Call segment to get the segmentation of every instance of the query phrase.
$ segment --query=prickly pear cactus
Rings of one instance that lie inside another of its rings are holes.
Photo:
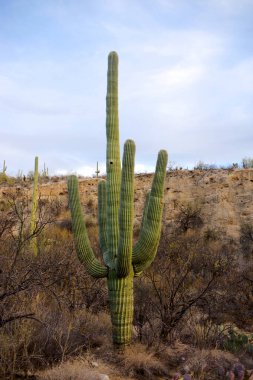
[[[152,187],[147,199],[143,216],[141,232],[138,241],[133,247],[134,190],[134,168],[135,146],[133,140],[127,140],[124,146],[123,160],[121,169],[119,137],[118,96],[118,57],[116,52],[110,52],[108,59],[107,94],[106,101],[106,124],[107,146],[106,158],[107,176],[106,181],[100,181],[98,186],[99,232],[100,247],[103,253],[104,265],[95,257],[88,238],[81,207],[78,189],[78,181],[75,175],[68,178],[68,190],[75,244],[78,257],[91,275],[97,278],[106,277],[108,286],[110,310],[113,329],[113,342],[117,345],[124,345],[130,343],[132,336],[133,306],[133,278],[149,266],[155,257],[160,236],[163,205],[163,198],[167,161],[167,152],[163,150],[159,151]]]

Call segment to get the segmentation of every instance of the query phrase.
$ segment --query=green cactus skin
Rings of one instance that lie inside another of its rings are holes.
[[[163,150],[159,152],[156,168],[151,190],[146,199],[139,240],[133,248],[134,191],[134,168],[135,146],[133,140],[126,140],[124,147],[123,160],[121,169],[119,138],[118,98],[118,57],[116,52],[110,52],[108,59],[107,91],[106,104],[106,124],[107,146],[106,156],[107,180],[101,180],[98,185],[98,209],[99,237],[100,245],[103,255],[104,265],[95,256],[90,245],[82,213],[78,190],[78,181],[76,176],[69,176],[68,183],[69,202],[71,213],[74,238],[77,254],[80,260],[85,266],[90,274],[96,278],[103,277],[107,278],[107,282],[109,294],[109,301],[113,331],[113,341],[115,345],[123,346],[131,342],[132,336],[133,306],[133,278],[138,275],[151,264],[155,257],[160,237],[163,206],[163,197],[167,163],[167,152]]]
[[[33,235],[35,231],[36,227],[37,212],[38,204],[38,180],[39,174],[38,165],[38,157],[35,157],[34,175],[33,192],[32,202],[31,217],[30,230],[30,234]],[[31,243],[31,247],[35,256],[39,255],[38,254],[38,248],[37,244],[36,237],[33,237]]]

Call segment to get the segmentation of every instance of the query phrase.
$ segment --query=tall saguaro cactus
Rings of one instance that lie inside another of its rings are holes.
[[[110,52],[108,59],[107,94],[106,101],[106,124],[107,146],[106,158],[107,176],[106,181],[100,181],[98,187],[99,231],[100,246],[103,253],[104,265],[96,258],[90,244],[85,225],[80,202],[78,188],[78,181],[76,176],[69,176],[68,183],[69,203],[71,211],[73,230],[76,249],[79,258],[93,277],[97,278],[106,277],[108,286],[110,310],[113,329],[113,342],[117,345],[123,345],[131,342],[132,332],[133,310],[133,278],[149,266],[155,257],[160,236],[163,205],[163,198],[167,161],[167,152],[163,150],[159,151],[152,187],[146,202],[142,222],[142,226],[139,241],[133,246],[134,190],[134,167],[135,145],[132,140],[127,140],[124,146],[123,161],[121,170],[119,135],[118,100],[118,57],[116,52]]]
[[[39,175],[38,166],[38,157],[36,156],[35,158],[34,175],[33,191],[32,204],[31,215],[30,230],[30,234],[33,235],[35,231],[36,227],[36,220],[38,204],[38,179]],[[38,253],[37,242],[36,237],[33,237],[31,243],[32,249],[34,253],[36,257]]]

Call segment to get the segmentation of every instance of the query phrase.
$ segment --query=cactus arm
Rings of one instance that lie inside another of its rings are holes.
[[[114,267],[117,253],[119,238],[119,215],[120,193],[121,171],[119,135],[118,99],[118,58],[117,53],[111,52],[108,57],[107,91],[106,102],[106,124],[107,146],[106,158],[107,176],[107,228],[108,252],[111,263],[111,267]]]
[[[78,181],[76,176],[70,176],[68,179],[68,184],[69,204],[71,212],[72,223],[74,238],[77,254],[79,259],[85,266],[89,274],[96,278],[108,277],[107,276],[108,269],[100,263],[95,256],[91,247],[88,237],[85,224],[81,207],[79,194],[78,189]]]
[[[120,209],[119,215],[120,235],[118,251],[118,255],[116,265],[116,271],[119,278],[125,277],[129,274],[132,264],[132,249],[133,231],[134,199],[134,166],[135,148],[135,144],[132,140],[128,140],[125,142],[124,149],[122,171],[121,186]]]
[[[149,255],[147,259],[140,262],[138,262],[135,264],[133,264],[134,269],[134,273],[135,277],[136,277],[140,276],[145,269],[149,267],[154,260],[156,256],[157,251],[160,239],[161,231],[161,225],[159,229],[160,229],[159,234],[157,234],[157,238],[155,243],[154,243],[150,249],[150,251]]]
[[[133,263],[134,269],[136,274],[138,274],[150,264],[153,260],[156,254],[157,249],[160,236],[161,228],[161,224],[163,208],[163,199],[164,185],[166,173],[167,159],[168,159],[166,151],[163,150],[159,152],[156,167],[155,175],[153,181],[151,192],[149,198],[147,214],[146,218],[143,221],[143,227],[141,231],[140,237],[133,250]]]
[[[109,265],[108,250],[107,244],[106,227],[106,181],[102,180],[100,180],[98,186],[98,214],[99,234],[99,240],[101,249],[103,253],[104,262],[108,267]]]
[[[149,203],[150,194],[151,190],[149,190],[146,195],[145,200],[144,206],[142,219],[140,231],[142,231],[144,225],[147,218],[148,207]]]

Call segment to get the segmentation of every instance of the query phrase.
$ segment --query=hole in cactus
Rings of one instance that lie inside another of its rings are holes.
[[[113,161],[110,161],[110,165],[114,164],[113,163]]]

